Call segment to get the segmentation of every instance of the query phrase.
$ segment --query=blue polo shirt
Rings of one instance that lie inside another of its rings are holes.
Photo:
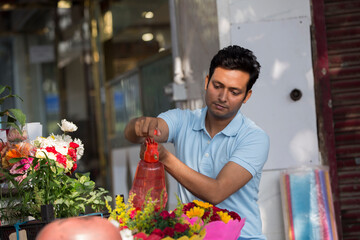
[[[262,232],[262,227],[259,208],[257,203],[259,186],[262,170],[267,159],[269,148],[269,138],[267,134],[252,121],[246,117],[239,111],[235,117],[226,128],[211,138],[205,127],[205,119],[207,108],[192,111],[188,110],[173,109],[159,115],[167,123],[169,130],[168,142],[174,143],[176,155],[181,161],[191,168],[200,173],[215,179],[218,174],[227,162],[232,161],[240,165],[252,174],[253,178],[244,186],[225,200],[217,205],[217,207],[237,212],[242,218],[246,218],[245,226],[242,230],[240,239],[266,239]],[[184,203],[190,202],[197,198],[190,192],[180,184],[178,184],[178,192],[179,196]]]

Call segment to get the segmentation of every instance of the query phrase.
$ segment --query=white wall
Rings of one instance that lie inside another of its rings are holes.
[[[263,231],[269,240],[285,239],[279,181],[279,175],[283,169],[305,165],[319,164],[318,153],[318,148],[312,66],[310,27],[311,21],[309,1],[287,0],[254,0],[250,1],[238,0],[217,0],[220,43],[220,48],[232,44],[236,44],[248,48],[254,52],[262,66],[258,82],[254,84],[252,98],[242,108],[242,112],[253,120],[269,134],[271,143],[268,161],[265,166],[260,186],[259,203],[263,221]],[[300,89],[303,97],[297,101],[292,101],[289,95],[294,88]]]

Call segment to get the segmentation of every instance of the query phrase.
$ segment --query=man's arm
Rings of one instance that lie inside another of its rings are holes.
[[[169,173],[180,183],[194,195],[200,199],[215,205],[223,201],[250,181],[252,177],[251,173],[236,163],[231,161],[226,164],[219,173],[215,180],[214,179],[199,173],[187,166],[162,146],[159,145],[160,160],[164,165],[168,173]]]
[[[153,137],[155,141],[160,142],[166,142],[168,138],[169,131],[168,127],[166,123],[163,119],[159,118],[149,117],[138,117],[140,118],[135,118],[129,121],[129,122],[125,128],[124,134],[126,139],[133,143],[142,143],[146,137]]]

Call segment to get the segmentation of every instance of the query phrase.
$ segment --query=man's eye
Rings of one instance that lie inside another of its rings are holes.
[[[237,91],[231,91],[232,94],[235,95],[235,96],[241,94]]]
[[[215,90],[216,89],[220,88],[220,85],[214,85]]]

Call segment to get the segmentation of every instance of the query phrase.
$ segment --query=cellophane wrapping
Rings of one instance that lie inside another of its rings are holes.
[[[283,212],[286,240],[300,240],[304,239],[311,240],[337,240],[338,238],[332,195],[329,173],[329,168],[325,166],[300,167],[302,168],[284,170],[281,174],[280,181]]]

